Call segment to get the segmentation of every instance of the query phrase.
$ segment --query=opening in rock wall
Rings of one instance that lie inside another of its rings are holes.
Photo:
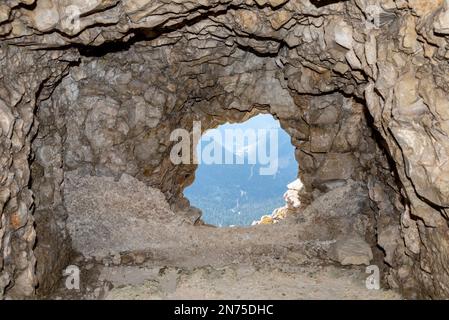
[[[195,174],[195,179],[193,184],[184,190],[184,195],[190,200],[190,204],[203,210],[202,220],[206,223],[218,226],[242,226],[256,224],[258,220],[267,222],[272,220],[272,216],[281,217],[273,211],[285,205],[283,196],[287,189],[287,185],[296,179],[298,174],[298,165],[295,159],[295,149],[291,143],[291,137],[281,128],[278,120],[274,119],[270,114],[256,116],[246,121],[236,124],[226,123],[204,133],[197,147],[197,158],[201,160]]]

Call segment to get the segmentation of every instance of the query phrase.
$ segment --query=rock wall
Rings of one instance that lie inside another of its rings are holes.
[[[33,213],[36,207],[35,199],[29,187],[30,181],[30,167],[31,141],[37,130],[37,123],[33,113],[37,106],[44,97],[48,97],[52,89],[67,71],[71,61],[76,60],[76,54],[70,51],[48,52],[29,52],[13,46],[2,45],[0,52],[1,75],[0,104],[0,140],[1,147],[0,206],[1,210],[0,221],[0,297],[2,297],[6,287],[11,289],[7,291],[11,297],[22,297],[34,294],[37,283],[35,268],[36,258],[33,250],[37,239],[45,234],[37,235],[34,227],[35,219]]]
[[[305,184],[304,204],[350,179],[363,182],[368,190],[375,211],[372,237],[384,251],[387,282],[411,297],[448,297],[449,232],[447,223],[449,202],[448,144],[447,45],[449,30],[449,1],[389,0],[358,0],[337,2],[281,0],[215,0],[186,2],[131,0],[85,1],[43,0],[9,1],[0,6],[1,74],[2,87],[0,91],[1,157],[0,291],[12,296],[32,295],[39,277],[42,288],[51,287],[49,275],[59,268],[55,254],[70,247],[64,224],[65,212],[61,195],[63,171],[81,170],[86,174],[116,176],[125,173],[162,190],[173,206],[189,215],[188,203],[182,197],[182,189],[193,181],[195,166],[173,166],[168,158],[171,145],[168,138],[174,128],[190,128],[193,120],[202,120],[204,130],[226,121],[240,121],[257,112],[270,112],[280,119],[296,147],[301,179]],[[38,279],[34,270],[35,254],[38,258]],[[38,242],[33,252],[36,229]]]

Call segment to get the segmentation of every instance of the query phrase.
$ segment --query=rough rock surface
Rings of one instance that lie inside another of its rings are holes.
[[[346,234],[347,229],[323,229],[313,221],[298,224],[285,221],[274,226],[219,228],[207,226],[194,226],[184,217],[173,212],[160,191],[147,186],[135,178],[125,174],[117,181],[109,177],[81,176],[78,170],[65,173],[65,183],[64,196],[68,217],[67,223],[73,246],[76,251],[85,257],[101,260],[131,252],[139,252],[148,259],[173,263],[177,266],[225,265],[234,261],[242,261],[266,259],[271,263],[294,252],[305,260],[328,262],[332,259],[326,256],[330,246],[335,239]],[[340,226],[346,225],[348,219],[355,218],[338,211],[331,223]],[[352,214],[363,215],[363,211],[355,204]],[[333,201],[342,202],[337,196]],[[367,227],[360,222],[359,227]]]
[[[339,237],[336,241],[331,247],[330,252],[339,263],[343,265],[369,265],[371,260],[373,259],[373,256],[371,248],[367,242],[360,237],[351,235],[346,235],[342,237]]]
[[[318,223],[314,220],[293,223],[290,219],[280,220],[278,224],[271,226],[264,225],[242,228],[216,228],[208,226],[193,226],[187,220],[171,211],[161,192],[126,174],[116,181],[112,177],[82,176],[78,170],[65,173],[64,198],[69,217],[67,222],[74,249],[81,254],[82,259],[75,260],[76,265],[84,266],[83,275],[95,266],[100,270],[95,274],[82,279],[84,286],[80,292],[70,293],[62,287],[53,295],[47,298],[110,299],[173,299],[177,298],[218,299],[252,298],[279,299],[315,298],[320,299],[395,299],[401,297],[392,291],[372,291],[365,289],[363,273],[358,269],[341,270],[339,275],[335,267],[321,267],[336,260],[345,265],[369,264],[373,257],[370,246],[357,234],[352,238],[347,239],[348,232],[366,233],[366,218],[362,203],[368,200],[367,194],[359,195],[361,185],[353,183],[336,189],[315,200],[308,208],[324,208],[328,212],[316,218],[332,220],[327,223]]]
[[[35,287],[49,291],[57,279],[52,278],[68,260],[71,246],[66,227],[67,213],[63,204],[64,171],[80,170],[87,175],[119,177],[124,173],[162,191],[175,212],[186,217],[193,215],[181,192],[194,178],[195,165],[175,166],[167,159],[171,145],[168,138],[174,128],[191,128],[192,120],[202,120],[204,130],[226,121],[238,121],[258,112],[269,112],[278,117],[296,147],[300,178],[304,185],[301,202],[305,206],[351,180],[364,184],[369,193],[372,209],[367,240],[372,245],[379,244],[384,250],[386,281],[409,297],[449,298],[449,229],[448,225],[449,191],[449,139],[448,64],[449,0],[349,0],[317,6],[317,1],[271,1],[211,0],[182,2],[142,0],[72,1],[48,0],[6,0],[0,7],[0,296],[21,297],[35,295]]]
[[[245,266],[231,266],[220,269],[205,268],[188,271],[179,270],[173,281],[169,282],[173,277],[169,278],[170,273],[166,272],[167,276],[151,278],[147,281],[131,284],[126,282],[119,287],[113,288],[105,294],[105,299],[240,299],[262,299],[266,300],[277,299],[320,299],[380,300],[387,299],[400,299],[399,295],[393,291],[381,290],[366,290],[364,283],[364,275],[355,270],[339,270],[331,267],[321,268],[303,268],[295,271],[271,270],[267,268],[256,269]]]
[[[99,283],[103,284],[75,296],[68,295],[67,291],[56,292],[55,298],[99,299],[158,299],[219,299],[261,299],[265,300],[278,299],[351,299],[368,300],[401,299],[400,295],[390,290],[367,290],[365,286],[366,273],[358,269],[343,269],[329,266],[325,267],[317,266],[278,268],[274,269],[266,266],[255,267],[247,264],[239,265],[235,264],[218,268],[208,266],[190,269],[186,268],[162,267],[148,265],[140,266],[117,266],[101,267],[99,278]]]

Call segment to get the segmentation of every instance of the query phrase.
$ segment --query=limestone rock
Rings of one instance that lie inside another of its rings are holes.
[[[360,237],[354,236],[356,237],[346,236],[347,237],[340,238],[333,244],[331,248],[334,259],[343,265],[369,265],[371,260],[373,259],[373,256],[371,248],[368,243]]]
[[[330,153],[326,158],[323,163],[318,170],[317,175],[317,183],[322,183],[326,181],[337,180],[346,180],[350,178],[356,165],[356,161],[351,153],[342,153],[344,154],[336,153]]]
[[[390,226],[380,231],[378,235],[378,242],[380,246],[384,249],[385,253],[385,261],[391,265],[393,264],[394,254],[396,249],[398,245],[398,241],[400,241],[400,237],[398,228],[395,226]]]
[[[443,3],[445,3],[444,9],[440,12],[435,20],[434,25],[434,31],[441,34],[445,34],[445,35],[449,34],[449,3],[447,0]]]
[[[353,46],[353,31],[350,25],[346,24],[344,21],[340,21],[335,27],[334,31],[335,33],[335,42],[341,46],[349,50],[351,50]]]
[[[280,10],[282,11],[278,11],[271,17],[270,18],[270,22],[273,29],[277,30],[279,29],[288,22],[289,22],[293,15],[291,12],[284,10]]]
[[[344,185],[336,186],[330,190],[318,196],[302,211],[297,216],[301,226],[305,227],[305,232],[310,234],[311,238],[319,234],[322,239],[333,239],[346,234],[354,234],[363,235],[367,234],[370,224],[367,214],[369,205],[367,192],[360,184],[353,181],[349,181]]]
[[[12,133],[14,118],[12,114],[3,101],[0,100],[0,122],[1,134],[6,135],[4,136],[10,137]]]

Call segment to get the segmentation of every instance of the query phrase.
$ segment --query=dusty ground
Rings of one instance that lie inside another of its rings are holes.
[[[135,274],[132,270],[124,270],[120,268],[107,270],[107,276],[117,285],[105,295],[105,299],[399,299],[398,295],[391,291],[379,291],[367,290],[364,284],[365,279],[362,273],[357,270],[348,270],[334,267],[302,268],[293,272],[287,272],[277,269],[272,270],[268,268],[257,269],[252,266],[238,265],[240,266],[230,266],[218,269],[204,267],[190,271],[174,268],[165,269],[162,275],[152,276],[137,284],[130,284],[123,280]],[[118,285],[121,279],[123,283]]]
[[[185,268],[149,265],[129,266],[120,265],[114,266],[94,266],[89,270],[83,269],[84,276],[82,278],[80,291],[64,289],[62,285],[55,295],[49,298],[56,299],[166,299],[279,299],[360,299],[364,300],[401,299],[400,295],[391,290],[368,290],[365,285],[367,275],[362,268],[345,268],[331,265],[323,266],[289,266],[281,263],[276,267],[258,267],[251,264],[237,264],[225,266],[220,268],[208,266],[193,268]]]
[[[367,277],[364,266],[338,266],[329,253],[336,242],[335,235],[348,232],[346,219],[352,219],[348,214],[357,215],[361,201],[350,187],[334,193],[339,205],[334,205],[331,198],[323,198],[315,210],[323,214],[312,212],[311,217],[320,217],[319,221],[333,221],[326,224],[305,217],[300,224],[295,216],[274,225],[261,225],[245,228],[216,228],[208,226],[192,226],[185,218],[172,212],[160,191],[147,187],[128,175],[116,182],[112,178],[80,177],[73,175],[66,177],[66,206],[69,212],[69,227],[74,247],[79,254],[72,264],[79,267],[81,277],[80,290],[67,290],[63,278],[58,290],[48,298],[57,299],[400,299],[399,295],[392,291],[368,290],[364,284]],[[346,205],[344,199],[351,199],[352,204]]]

